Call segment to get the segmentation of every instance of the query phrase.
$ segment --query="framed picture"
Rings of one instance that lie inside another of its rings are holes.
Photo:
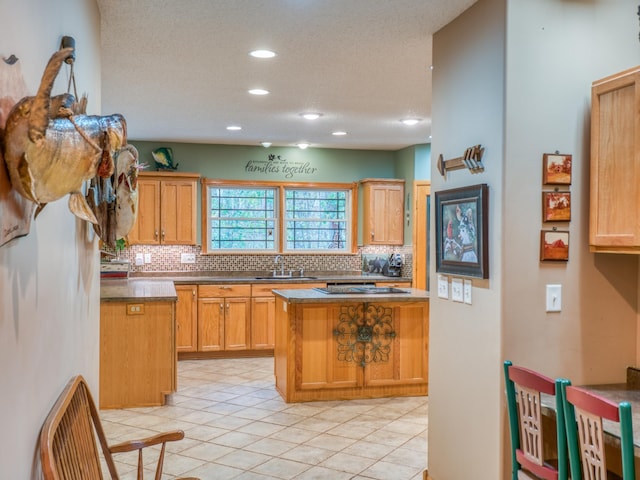
[[[543,218],[543,222],[552,222],[571,221],[571,192],[557,192],[542,192]]]
[[[569,257],[569,231],[563,231],[551,230],[545,231],[541,231],[540,254],[540,261],[568,261]]]
[[[557,154],[545,153],[543,156],[543,184],[548,185],[570,185],[572,178],[572,155],[568,154]]]
[[[488,186],[484,184],[443,191],[435,192],[436,242],[436,272],[480,278],[489,278],[488,259]]]

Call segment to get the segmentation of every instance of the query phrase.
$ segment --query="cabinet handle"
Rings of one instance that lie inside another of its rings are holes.
[[[165,238],[165,232],[166,231],[162,230],[162,238],[163,242]]]
[[[157,239],[158,237],[158,232],[157,228],[154,232],[154,238]]]

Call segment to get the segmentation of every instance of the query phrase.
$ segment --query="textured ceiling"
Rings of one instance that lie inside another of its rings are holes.
[[[289,146],[305,140],[316,147],[396,150],[407,146],[429,142],[431,123],[431,35],[467,8],[476,0],[98,0],[101,15],[102,57],[102,113],[123,113],[128,123],[129,138],[139,140],[255,145],[267,140],[275,146]],[[258,47],[277,51],[277,57],[268,60],[252,58],[247,54]],[[299,114],[306,111],[322,112],[324,116],[314,121],[303,120]],[[410,116],[422,118],[422,122],[412,127],[403,126],[398,120]],[[246,91],[257,87],[269,90],[271,95],[256,97]],[[233,132],[225,130],[230,123],[242,126],[242,130]],[[344,129],[349,135],[336,138],[331,132]]]

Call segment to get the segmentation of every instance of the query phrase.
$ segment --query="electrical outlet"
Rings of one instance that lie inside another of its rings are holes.
[[[184,264],[194,264],[196,261],[195,254],[193,253],[182,253],[181,256],[181,263]]]
[[[149,253],[145,253],[144,256],[144,263],[147,264],[151,263],[151,254]]]
[[[136,253],[135,258],[135,265],[138,266],[144,265],[144,255],[141,253]]]

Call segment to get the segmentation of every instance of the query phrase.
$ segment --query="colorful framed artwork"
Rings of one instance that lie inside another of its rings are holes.
[[[542,192],[542,199],[543,221],[546,222],[556,222],[571,221],[571,192],[554,192]]]
[[[569,257],[569,231],[545,230],[541,231],[540,252],[540,261],[568,261]]]
[[[572,180],[572,155],[568,154],[550,153],[545,153],[543,156],[543,185],[570,185]]]
[[[489,278],[488,257],[488,186],[484,184],[442,191],[435,193],[436,239],[436,271],[440,273],[482,278]]]

